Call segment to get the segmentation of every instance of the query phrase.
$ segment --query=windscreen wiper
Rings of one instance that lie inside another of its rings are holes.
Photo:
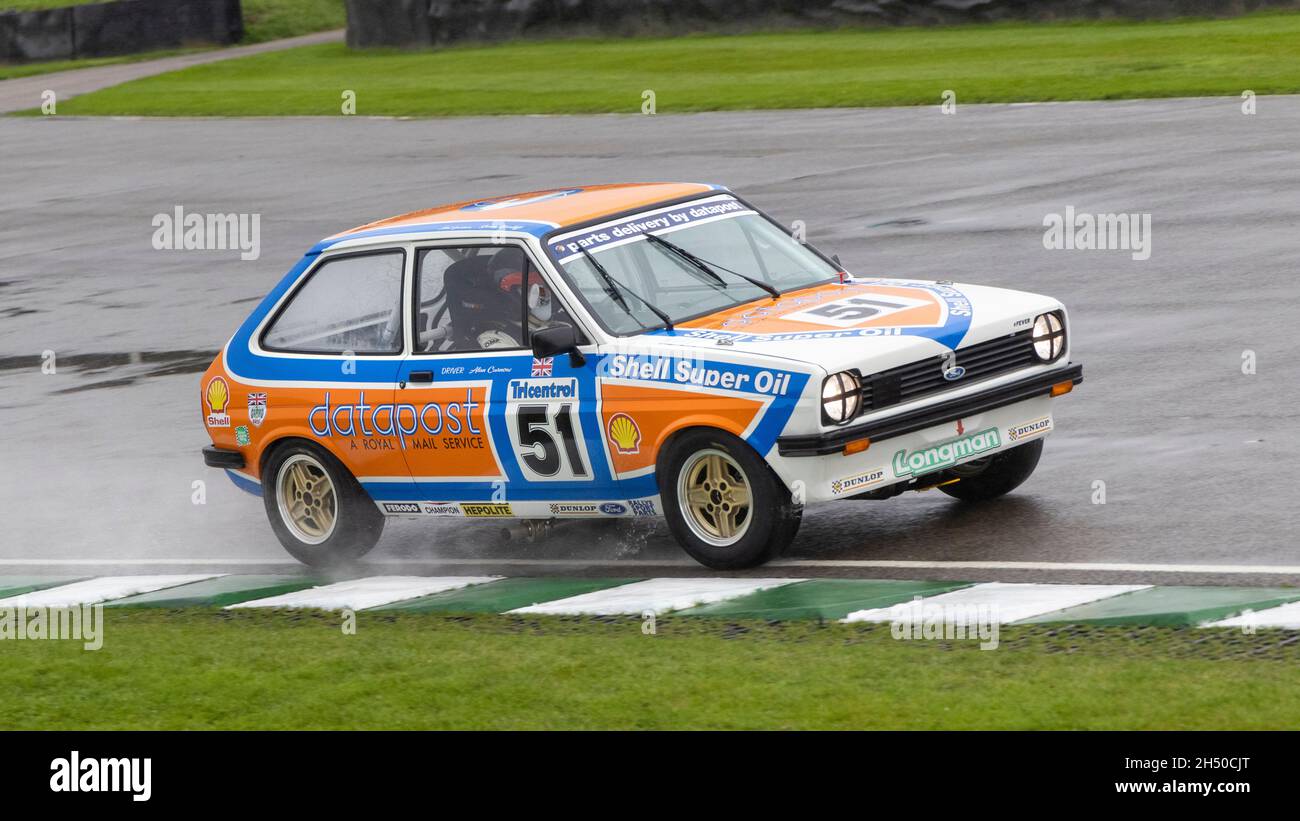
[[[669,252],[688,263],[692,271],[703,275],[716,284],[725,288],[727,284],[714,270],[707,266],[700,264],[699,260],[693,258],[686,252],[676,245],[653,234],[647,233],[643,235],[647,240],[665,249]]]
[[[722,282],[715,269],[719,269],[739,277],[769,293],[773,299],[779,299],[780,291],[772,285],[763,281],[714,263],[708,262],[675,244],[654,234],[646,233],[642,235],[649,241],[672,252],[703,272]]]
[[[586,248],[580,247],[580,251],[591,266],[598,274],[604,282],[606,293],[626,311],[628,315],[640,324],[619,291],[619,287],[636,298],[662,321],[665,329],[669,331],[673,330],[673,324],[670,316],[629,288],[613,278],[604,267]]]

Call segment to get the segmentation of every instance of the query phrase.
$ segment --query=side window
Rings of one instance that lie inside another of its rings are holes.
[[[402,283],[404,256],[401,250],[342,257],[325,261],[310,274],[307,282],[300,287],[262,337],[264,348],[289,352],[379,354],[400,353],[402,348]]]
[[[415,333],[417,352],[430,353],[518,349],[528,346],[530,332],[559,323],[574,324],[568,312],[559,304],[523,249],[517,246],[465,246],[422,249],[417,258]]]

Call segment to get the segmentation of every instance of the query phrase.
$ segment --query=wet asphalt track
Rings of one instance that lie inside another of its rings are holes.
[[[1084,362],[1086,383],[1057,405],[1057,425],[1036,475],[1012,497],[969,509],[938,493],[813,506],[786,561],[766,575],[1245,584],[1298,583],[1294,455],[1300,447],[1300,362],[1295,341],[1300,282],[1300,98],[1260,98],[1256,116],[1243,116],[1236,98],[960,108],[952,117],[930,109],[406,121],[356,119],[216,121],[0,119],[0,572],[121,573],[176,570],[181,560],[235,573],[294,567],[271,534],[259,502],[202,465],[197,372],[264,293],[317,238],[373,219],[450,200],[579,183],[659,179],[707,180],[728,184],[783,221],[803,220],[810,240],[859,273],[951,279],[1045,292],[1061,298],[1072,311],[1075,359]],[[537,544],[499,544],[495,522],[398,522],[391,524],[367,571],[663,575],[708,572],[689,563],[660,524],[578,523]],[[235,252],[162,252],[151,249],[152,217],[177,205],[199,212],[256,212],[262,214],[262,257],[242,263]],[[1079,211],[1152,213],[1154,253],[1143,263],[1120,251],[1047,251],[1042,246],[1042,218],[1071,204]],[[948,561],[1176,565],[1184,571],[944,566]],[[1282,573],[1221,573],[1209,565],[1283,566]],[[41,374],[38,355],[48,348],[58,353],[58,374]],[[191,504],[192,482],[207,480],[207,505]],[[1258,374],[1240,373],[1244,349],[1257,352]],[[1092,504],[1094,480],[1106,482],[1107,504]],[[851,563],[901,560],[928,566],[883,567]]]

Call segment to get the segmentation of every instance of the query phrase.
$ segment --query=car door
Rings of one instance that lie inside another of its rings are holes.
[[[534,359],[529,346],[531,331],[559,323],[573,324],[573,317],[557,300],[542,273],[523,244],[445,243],[417,249],[412,304],[414,347],[399,369],[397,401],[419,423],[404,452],[413,481],[429,514],[499,517],[542,517],[599,513],[599,503],[618,496],[601,439],[594,360],[575,366],[567,356]]]
[[[400,247],[325,255],[314,264],[271,317],[248,355],[233,353],[231,366],[255,381],[246,395],[231,396],[234,402],[247,402],[252,439],[269,441],[290,436],[310,438],[330,450],[383,507],[384,498],[401,498],[409,491],[410,477],[401,452],[401,440],[394,423],[393,403],[399,366],[405,360],[404,286],[407,252]]]

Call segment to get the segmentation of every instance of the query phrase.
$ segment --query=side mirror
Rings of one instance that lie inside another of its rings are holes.
[[[576,367],[582,367],[586,361],[585,357],[578,349],[578,338],[577,331],[571,325],[558,325],[536,331],[531,334],[531,342],[533,355],[538,358],[552,357],[559,354],[568,353],[571,366]]]

